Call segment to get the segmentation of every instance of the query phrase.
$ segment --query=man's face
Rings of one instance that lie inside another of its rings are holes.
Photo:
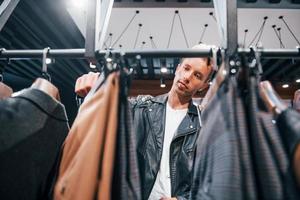
[[[184,96],[193,96],[198,90],[203,88],[207,86],[207,80],[210,73],[212,69],[212,67],[207,65],[207,59],[203,58],[185,58],[181,64],[177,67],[174,80],[173,82],[173,86],[172,86],[179,95]]]

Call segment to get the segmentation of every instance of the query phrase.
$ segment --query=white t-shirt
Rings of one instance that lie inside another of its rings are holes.
[[[153,187],[150,196],[149,195],[149,200],[158,200],[163,197],[171,197],[171,188],[170,167],[169,163],[170,153],[170,146],[174,135],[178,127],[185,116],[187,112],[188,109],[174,110],[176,109],[171,108],[169,104],[167,102],[166,110],[166,114],[165,129],[163,147],[162,156],[160,164],[160,168],[157,175],[154,186]]]

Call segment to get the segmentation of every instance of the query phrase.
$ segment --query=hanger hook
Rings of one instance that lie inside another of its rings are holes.
[[[6,65],[8,65],[10,61],[8,57],[7,59],[7,63],[4,63],[6,64],[2,66],[0,66],[0,82],[3,82],[4,78],[3,77],[4,69],[5,69],[5,65]],[[0,54],[1,56],[2,52],[6,50],[5,48],[0,48]]]
[[[256,66],[258,71],[258,74],[261,75],[263,74],[263,69],[261,63],[261,59],[260,61],[261,53],[256,49],[258,48],[251,47],[250,50],[251,54],[254,56],[254,60],[255,59],[253,64],[255,65],[252,67]]]
[[[47,64],[46,61],[48,52],[49,54],[50,48],[51,47],[46,47],[48,48],[44,48],[43,51],[43,58],[42,62],[43,62],[42,72],[48,73],[47,72]]]
[[[49,73],[48,72],[47,64],[46,62],[47,56],[50,50],[50,47],[46,47],[48,48],[44,48],[43,51],[42,67],[42,77],[51,82],[51,77]]]

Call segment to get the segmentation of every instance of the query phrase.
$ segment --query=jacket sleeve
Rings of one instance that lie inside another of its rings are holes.
[[[128,99],[129,109],[133,110],[137,103],[137,98],[135,97],[128,97]]]

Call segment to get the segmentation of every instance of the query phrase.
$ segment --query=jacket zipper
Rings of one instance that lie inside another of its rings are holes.
[[[178,135],[174,138],[173,138],[171,143],[172,143],[179,138],[185,136],[192,134],[193,132],[197,132],[198,129],[196,129],[198,128],[194,129],[183,134]]]
[[[158,163],[158,170],[156,170],[155,177],[153,184],[151,186],[151,190],[149,194],[148,194],[146,199],[148,199],[151,193],[157,177],[157,175],[160,169],[160,165],[162,157],[162,152]],[[151,132],[154,138],[157,150],[158,149],[159,149],[157,142],[157,141],[152,130],[153,130],[152,126],[149,120],[149,116],[147,119],[150,127],[151,128]],[[165,132],[165,126],[163,126],[163,136]],[[164,115],[166,114],[164,109]],[[163,144],[164,139],[164,137],[162,142]],[[148,140],[148,135],[147,138]]]
[[[171,195],[173,198],[174,194],[173,190],[172,185],[174,185],[175,181],[176,169],[174,162],[173,163],[170,155],[169,158],[170,166],[171,186]],[[195,132],[199,129],[194,129],[186,133],[178,135],[172,140],[170,148],[170,154],[171,152],[171,148],[173,143],[179,138],[185,136],[187,136],[193,133],[194,132]]]

